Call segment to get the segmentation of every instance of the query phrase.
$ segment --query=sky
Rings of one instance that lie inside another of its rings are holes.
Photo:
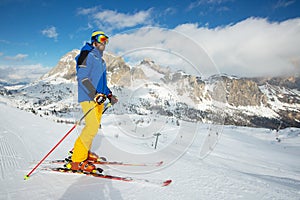
[[[73,49],[80,49],[84,43],[89,41],[91,32],[95,30],[102,30],[111,37],[106,50],[111,53],[122,56],[129,62],[134,63],[146,57],[153,59],[156,63],[176,69],[190,70],[201,75],[208,75],[219,73],[245,77],[291,75],[300,74],[300,0],[255,0],[251,1],[243,0],[189,0],[181,1],[177,0],[121,1],[74,0],[70,1],[58,0],[1,0],[0,5],[1,28],[0,33],[0,79],[4,79],[6,74],[15,79],[32,78],[44,73],[50,68],[54,67],[62,56]]]

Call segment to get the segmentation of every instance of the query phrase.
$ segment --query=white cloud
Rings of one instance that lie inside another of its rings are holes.
[[[195,8],[197,8],[204,5],[214,5],[218,6],[222,4],[226,4],[224,3],[235,1],[233,0],[197,0],[192,2],[191,2],[188,7],[187,10],[191,10]]]
[[[118,34],[111,38],[111,41],[107,47],[107,51],[110,51],[126,58],[124,59],[132,63],[138,64],[143,58],[149,58],[153,60],[158,64],[165,66],[170,66],[174,71],[181,70],[194,74],[206,74],[213,68],[213,64],[209,59],[209,58],[200,46],[186,36],[174,30],[162,29],[163,28],[144,27],[146,28],[132,30],[132,32],[126,32],[122,34]],[[200,72],[197,66],[204,65],[206,66]],[[216,69],[213,69],[213,73],[217,73]]]
[[[18,61],[22,61],[29,56],[26,54],[18,54],[14,56],[5,56],[4,58],[5,60]]]
[[[49,68],[43,67],[42,65],[38,64],[37,65],[33,65],[15,66],[0,66],[0,80],[3,81],[10,83],[26,82],[28,83],[33,81],[39,78],[47,72],[49,71]]]
[[[41,31],[43,35],[44,35],[49,38],[53,38],[53,39],[57,40],[58,34],[56,30],[56,27],[52,26],[50,27],[45,29]]]
[[[82,8],[78,9],[77,14],[80,15],[87,15],[97,12],[98,8],[99,7],[93,7],[91,8]]]
[[[283,8],[287,7],[295,3],[295,0],[278,0],[274,6],[273,7],[274,9]]]
[[[0,40],[0,43],[9,44],[10,44],[10,42],[6,40]]]
[[[172,15],[176,14],[177,10],[177,9],[173,7],[169,7],[165,9],[162,14],[165,15]]]
[[[188,63],[192,63],[202,75],[211,75],[217,73],[223,73],[245,77],[291,75],[300,74],[300,18],[292,19],[279,23],[270,22],[265,19],[257,18],[250,18],[236,24],[210,29],[207,27],[199,27],[198,24],[183,24],[177,27],[173,30],[161,29],[160,28],[138,29],[113,36],[107,48],[107,50],[120,55],[127,54],[127,60],[135,60],[149,57],[158,63],[166,66],[179,67],[192,70]]]
[[[289,75],[300,72],[299,64],[300,60],[300,40],[299,36],[300,32],[300,18],[288,20],[280,23],[273,23],[269,22],[265,19],[250,18],[234,25],[213,29],[203,29],[196,27],[185,28],[185,26],[177,27],[177,30],[182,31],[204,46],[208,53],[221,71],[225,73],[242,76],[246,76]]]
[[[152,19],[151,15],[152,13],[152,9],[144,10],[133,13],[123,13],[112,10],[102,10],[98,8],[100,7],[94,7],[92,8],[82,9],[78,10],[77,14],[84,15],[91,15],[92,17],[93,22],[101,29],[107,30],[111,31],[117,29],[119,30],[125,28],[135,27],[139,25],[148,25],[152,23]]]

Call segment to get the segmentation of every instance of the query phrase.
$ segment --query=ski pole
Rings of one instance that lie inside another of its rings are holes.
[[[79,121],[75,123],[73,127],[69,130],[57,144],[44,156],[39,162],[28,174],[24,176],[24,180],[30,179],[29,178],[29,177],[39,166],[50,154],[54,151],[67,136],[74,130],[76,126],[80,124],[83,119],[99,104],[97,104],[85,113]]]
[[[113,105],[109,102],[106,106],[102,113],[103,115],[105,113],[108,108],[112,106]]]

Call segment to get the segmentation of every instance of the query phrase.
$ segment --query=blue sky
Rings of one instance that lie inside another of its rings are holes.
[[[120,1],[74,0],[70,1],[58,0],[1,0],[0,5],[1,28],[0,35],[0,67],[4,68],[11,67],[22,67],[26,70],[26,66],[41,68],[54,67],[61,56],[73,49],[79,49],[85,41],[89,40],[91,32],[98,29],[103,30],[112,37],[120,35],[127,30],[150,26],[179,31],[187,35],[198,43],[206,47],[207,52],[218,63],[223,61],[217,56],[223,52],[216,52],[220,47],[212,45],[216,38],[221,39],[214,34],[224,32],[223,37],[228,39],[228,34],[234,39],[234,35],[230,35],[235,28],[241,28],[242,32],[248,28],[250,33],[257,30],[257,34],[264,34],[264,30],[258,32],[256,27],[274,32],[279,28],[283,35],[292,33],[288,29],[296,27],[292,35],[292,41],[288,40],[283,42],[294,44],[300,42],[296,37],[299,30],[300,0],[292,0],[206,0],[177,1],[179,0]],[[134,43],[134,38],[130,41],[115,42],[110,49],[113,53],[124,46],[124,43]],[[299,57],[295,56],[295,51],[299,50],[295,48],[288,58],[298,66]],[[228,61],[227,69],[220,63],[220,71],[226,73],[231,73],[230,69],[234,64]],[[244,58],[244,61],[257,59],[257,57]],[[229,48],[231,44],[227,41],[223,44]],[[204,34],[208,32],[213,33],[211,37]],[[197,39],[197,35],[203,35],[204,37]],[[267,44],[272,44],[272,41],[267,41]],[[239,45],[236,40],[234,44]],[[236,65],[241,62],[237,60]],[[242,75],[241,72],[235,75]]]

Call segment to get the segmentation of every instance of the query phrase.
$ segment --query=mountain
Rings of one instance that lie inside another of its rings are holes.
[[[274,129],[289,127],[300,127],[300,77],[250,78],[240,78],[222,74],[212,76],[207,79],[192,75],[182,71],[173,71],[171,66],[166,67],[158,65],[152,60],[146,58],[134,66],[130,66],[122,58],[106,52],[103,57],[107,64],[108,78],[109,85],[121,101],[109,111],[115,114],[136,114],[142,116],[152,116],[161,115],[180,120],[196,122],[236,125],[240,126],[263,127]],[[35,82],[16,89],[3,87],[0,93],[11,104],[41,116],[53,119],[57,121],[74,122],[74,118],[78,118],[80,110],[77,101],[77,89],[75,63],[74,59],[80,50],[73,50],[62,57],[54,68]]]
[[[172,183],[166,187],[161,187],[147,183],[126,182],[115,180],[107,180],[81,175],[77,175],[49,172],[41,169],[48,166],[47,161],[66,157],[78,135],[75,130],[66,138],[32,174],[28,180],[23,180],[24,175],[28,174],[45,155],[71,127],[70,125],[57,123],[0,103],[0,151],[1,159],[0,188],[0,199],[14,200],[27,199],[34,200],[49,199],[54,200],[77,199],[152,200],[181,200],[206,199],[223,200],[242,199],[246,200],[259,199],[278,199],[299,200],[300,171],[299,173],[300,128],[289,128],[279,131],[280,143],[275,141],[275,134],[270,129],[229,126],[223,126],[222,135],[217,145],[209,155],[202,159],[199,155],[205,143],[204,139],[209,128],[210,124],[200,124],[196,135],[187,141],[185,136],[194,131],[195,123],[187,122],[180,127],[184,130],[184,135],[179,135],[175,125],[167,124],[158,141],[157,150],[153,148],[154,137],[144,138],[135,138],[125,134],[120,134],[120,129],[113,123],[114,115],[105,115],[102,122],[103,127],[95,137],[92,147],[92,151],[113,161],[120,161],[132,163],[163,161],[161,166],[149,168],[142,166],[112,166],[100,165],[104,170],[105,174],[126,177],[144,178],[152,180],[159,180],[172,179]],[[59,168],[63,165],[54,165]],[[149,130],[155,132],[153,127]]]
[[[49,79],[62,78],[66,80],[76,81],[75,80],[76,70],[75,68],[76,64],[75,59],[74,59],[76,55],[78,55],[80,51],[75,49],[65,55],[59,60],[58,64],[47,73],[43,76],[41,77],[42,81],[44,79]]]

